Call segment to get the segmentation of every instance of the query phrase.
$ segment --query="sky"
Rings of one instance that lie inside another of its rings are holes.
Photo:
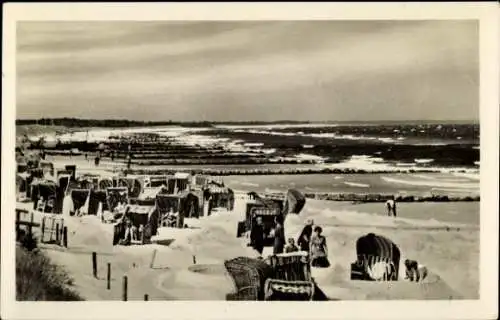
[[[19,22],[17,26],[17,118],[65,117],[167,121],[257,121],[293,120],[316,121],[449,120],[479,120],[479,29],[477,21],[255,21],[129,22]]]

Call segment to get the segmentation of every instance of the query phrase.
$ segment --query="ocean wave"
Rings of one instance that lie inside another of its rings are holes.
[[[326,157],[322,157],[320,156],[303,153],[295,155],[295,158],[302,160],[323,161],[327,159]]]
[[[345,181],[344,184],[355,187],[358,187],[367,188],[371,186],[369,184],[357,183]]]
[[[257,187],[261,186],[260,185],[256,183],[244,182],[239,183],[244,186]]]
[[[430,189],[433,191],[451,192],[468,194],[471,193],[479,192],[479,190],[475,188],[468,189],[466,188],[446,188],[434,187]]]
[[[243,129],[237,129],[233,132],[243,133],[264,134],[268,135],[281,136],[303,136],[317,138],[326,138],[344,140],[366,140],[375,141],[375,140],[386,143],[397,143],[397,142],[405,139],[404,137],[400,137],[396,139],[388,137],[372,137],[360,135],[356,135],[331,133],[317,133],[305,134],[302,132],[284,132],[267,130]]]
[[[459,189],[475,189],[479,188],[479,184],[475,183],[454,183],[450,182],[430,181],[405,180],[391,177],[384,176],[380,179],[390,183],[419,186],[434,187],[456,188]]]
[[[455,176],[460,177],[465,177],[472,180],[480,180],[480,176],[479,173],[451,173]]]
[[[471,179],[474,179],[472,178],[459,178],[463,176],[463,174],[452,173],[454,175],[447,177],[440,176],[438,177],[431,175],[422,175],[416,174],[412,175],[412,177],[420,179],[435,181],[452,182],[460,183],[461,182],[470,182]],[[470,176],[474,176],[476,175],[470,174]]]
[[[434,162],[434,159],[414,159],[415,164],[416,163],[423,164],[431,163]]]

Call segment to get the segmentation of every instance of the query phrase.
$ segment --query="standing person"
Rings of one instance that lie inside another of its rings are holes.
[[[252,229],[251,231],[250,238],[251,242],[250,243],[253,248],[254,248],[261,256],[263,251],[264,245],[264,230],[262,221],[262,217],[257,217],[256,219],[256,223],[252,225]]]
[[[126,225],[124,236],[124,237],[121,242],[122,245],[129,245],[131,244],[132,236],[132,225],[131,221],[127,220]]]
[[[394,197],[392,197],[392,199],[387,200],[386,203],[387,210],[388,216],[392,216],[396,217],[396,203]]]
[[[283,253],[285,244],[285,237],[282,219],[280,217],[276,217],[275,219],[276,225],[274,232],[273,254],[278,254]]]
[[[310,246],[311,265],[314,267],[326,268],[330,266],[327,256],[327,249],[326,238],[322,234],[322,229],[319,225],[314,228],[314,233],[311,237],[311,248]]]
[[[131,228],[132,236],[132,240],[137,241],[139,239],[138,236],[138,230],[136,226],[134,225],[132,225]]]
[[[144,225],[142,224],[139,225],[138,234],[138,238],[139,240],[143,240],[144,238]]]
[[[131,168],[131,156],[130,152],[127,156],[127,169],[130,170]]]
[[[395,197],[393,200],[393,205],[392,210],[394,218],[395,217],[397,217],[396,210],[396,206],[397,208]]]
[[[309,252],[310,246],[310,240],[313,230],[313,226],[314,222],[312,219],[308,219],[297,241],[297,243],[301,251],[304,251]]]

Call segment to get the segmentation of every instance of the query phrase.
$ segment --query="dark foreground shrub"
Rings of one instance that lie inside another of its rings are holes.
[[[21,301],[79,301],[83,300],[80,296],[69,287],[73,282],[66,272],[59,267],[51,263],[48,257],[38,250],[32,251],[28,251],[20,247],[16,247],[16,300]]]
[[[20,230],[18,235],[22,248],[23,248],[28,251],[32,251],[36,249],[37,249],[38,245],[37,244],[37,240],[33,233],[27,232],[23,231],[25,230]]]

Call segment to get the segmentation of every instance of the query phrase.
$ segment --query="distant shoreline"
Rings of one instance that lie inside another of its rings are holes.
[[[115,128],[138,127],[167,126],[200,127],[211,127],[215,125],[284,125],[288,124],[292,125],[323,124],[328,125],[333,124],[346,125],[351,124],[355,125],[372,124],[376,124],[380,125],[387,124],[470,124],[474,125],[479,124],[479,120],[382,120],[367,121],[353,120],[331,121],[306,121],[286,120],[264,121],[214,121],[210,120],[194,121],[175,121],[171,120],[163,121],[142,121],[122,119],[93,119],[71,118],[42,118],[38,119],[16,119],[16,125],[35,125],[77,127],[106,127]]]
[[[132,168],[126,172],[132,174],[151,174],[155,175],[170,174],[180,171],[188,171],[199,174],[204,174],[218,176],[252,175],[303,175],[326,174],[387,174],[400,173],[404,174],[419,173],[440,173],[444,171],[437,169],[424,169],[378,170],[372,170],[349,168],[292,168],[270,169],[259,168],[257,169],[234,169],[194,168],[186,168],[183,170],[172,168],[158,169]],[[458,173],[468,173],[467,169],[450,169],[450,171]]]

